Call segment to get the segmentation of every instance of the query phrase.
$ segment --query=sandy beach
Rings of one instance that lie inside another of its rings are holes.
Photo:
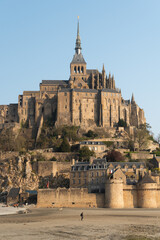
[[[58,240],[65,239],[80,240],[78,239],[89,240],[99,240],[103,239],[112,240],[139,240],[160,239],[160,209],[125,209],[121,210],[103,209],[72,209],[66,208],[62,209],[38,208],[40,209],[33,208],[28,214],[16,214],[0,216],[0,239],[11,240],[21,240],[25,239],[30,240],[46,239],[48,240],[53,239]],[[80,221],[80,214],[83,210],[84,216],[84,220]]]

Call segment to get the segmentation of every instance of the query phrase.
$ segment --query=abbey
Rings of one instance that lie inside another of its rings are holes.
[[[128,126],[134,126],[136,127],[140,124],[145,123],[144,111],[136,104],[133,94],[131,101],[123,99],[120,90],[116,88],[115,83],[114,76],[107,76],[103,64],[102,73],[95,69],[87,69],[87,65],[81,52],[81,43],[79,31],[79,21],[78,21],[76,42],[75,49],[75,53],[70,64],[70,76],[68,80],[42,80],[39,91],[24,91],[22,95],[19,96],[18,105],[0,106],[0,123],[1,125],[10,121],[22,123],[28,122],[30,127],[35,127],[39,128],[40,124],[42,124],[45,119],[52,118],[56,125],[75,125],[84,128],[97,126],[102,127],[115,127],[120,119],[122,119],[126,122]]]

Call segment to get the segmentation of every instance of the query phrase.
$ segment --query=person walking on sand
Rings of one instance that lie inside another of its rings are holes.
[[[81,219],[82,222],[83,219],[83,211],[80,215]]]

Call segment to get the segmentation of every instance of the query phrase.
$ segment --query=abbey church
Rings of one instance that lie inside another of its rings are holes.
[[[46,119],[51,118],[57,126],[60,125],[73,125],[85,128],[97,126],[102,127],[116,127],[119,119],[123,119],[126,122],[128,126],[133,126],[137,127],[141,124],[145,123],[144,111],[136,103],[132,94],[132,100],[124,100],[119,89],[116,88],[115,83],[114,76],[107,76],[103,65],[102,73],[95,69],[87,69],[87,65],[81,51],[81,41],[79,31],[79,21],[78,21],[76,42],[75,49],[75,53],[70,64],[70,76],[68,80],[42,80],[39,91],[24,91],[23,95],[19,95],[18,104],[0,105],[0,126],[2,126],[6,123],[14,122],[23,123],[28,122],[31,128],[38,127]]]

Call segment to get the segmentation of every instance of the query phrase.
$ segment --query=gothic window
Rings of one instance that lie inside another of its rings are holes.
[[[79,178],[79,184],[81,184],[81,180]]]
[[[115,99],[113,99],[113,103],[115,103]]]
[[[78,73],[80,73],[80,67],[78,65]]]
[[[67,109],[67,105],[65,105],[65,109]]]
[[[108,101],[109,104],[111,102],[109,98]]]
[[[79,171],[79,177],[81,177],[81,173]]]
[[[84,71],[83,65],[81,68],[81,73],[85,72]]]
[[[75,65],[74,69],[74,73],[76,73],[77,72],[76,67]]]
[[[75,180],[73,178],[73,184],[75,184]]]

